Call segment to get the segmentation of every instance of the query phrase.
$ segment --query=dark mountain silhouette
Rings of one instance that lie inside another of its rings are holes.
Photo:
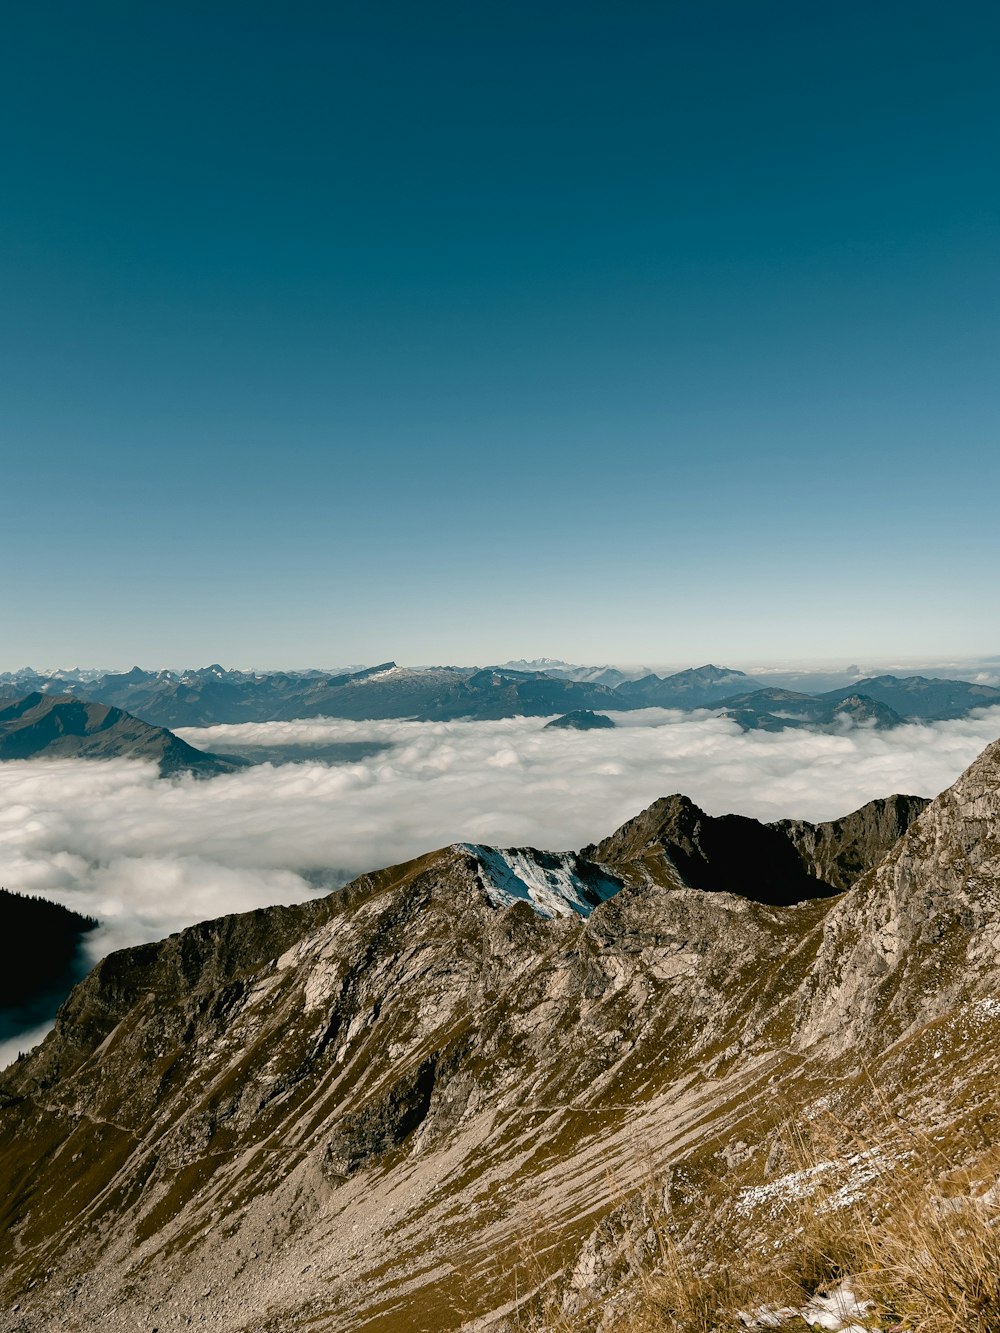
[[[582,709],[573,711],[550,721],[546,725],[545,729],[569,729],[580,730],[613,729],[616,725],[612,718],[600,713],[596,713],[591,710]]]
[[[19,1011],[0,1015],[0,1029],[6,1024],[12,1030],[29,1026],[33,1018],[28,1009],[36,1001],[47,1000],[56,993],[64,995],[82,974],[81,946],[84,935],[98,924],[96,920],[44,899],[0,888],[0,1011]]]
[[[664,886],[685,885],[702,891],[734,893],[768,905],[782,906],[828,896],[839,891],[808,871],[790,839],[781,830],[740,815],[709,816],[685,796],[678,794],[661,799],[600,843],[584,849],[582,855],[596,862],[645,874]]]

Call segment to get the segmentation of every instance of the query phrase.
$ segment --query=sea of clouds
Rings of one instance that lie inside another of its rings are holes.
[[[832,735],[803,731],[741,733],[733,722],[716,716],[652,709],[618,716],[616,730],[584,732],[544,730],[541,718],[433,723],[326,719],[191,729],[179,733],[201,748],[232,753],[261,746],[286,750],[364,742],[387,747],[354,762],[332,765],[312,761],[263,764],[209,780],[161,779],[152,765],[132,761],[35,760],[0,763],[0,886],[48,897],[102,921],[87,943],[92,962],[112,949],[162,937],[197,920],[279,902],[292,902],[335,887],[353,876],[455,841],[567,849],[599,839],[661,795],[682,791],[713,815],[732,811],[770,820],[791,815],[820,821],[846,813],[873,797],[899,792],[932,796],[950,784],[989,742],[1000,736],[1000,707],[958,721],[901,727],[884,733],[860,727]],[[0,1044],[3,1064],[45,1029]]]

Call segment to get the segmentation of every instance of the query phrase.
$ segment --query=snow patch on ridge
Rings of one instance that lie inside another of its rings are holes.
[[[474,844],[460,844],[461,848],[476,857],[485,871],[485,888],[491,902],[504,908],[518,901],[527,901],[540,916],[547,918],[577,914],[586,918],[596,905],[616,895],[622,884],[602,874],[594,866],[592,874],[580,875],[580,860],[572,854],[542,853],[529,848],[501,849]]]
[[[347,687],[366,686],[375,681],[382,680],[392,677],[398,677],[415,674],[414,673],[393,663],[359,672],[352,678],[344,682]]]

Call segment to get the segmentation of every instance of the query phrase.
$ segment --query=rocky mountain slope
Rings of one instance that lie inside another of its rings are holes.
[[[206,1326],[241,1333],[303,1329],[430,1330],[525,1327],[544,1298],[582,1329],[609,1318],[650,1235],[643,1201],[653,1180],[680,1229],[696,1233],[720,1187],[755,1189],[782,1170],[777,1134],[784,1119],[833,1105],[840,1116],[859,1114],[872,1088],[922,1126],[995,1114],[1000,1028],[1000,742],[920,814],[907,798],[868,807],[835,826],[760,826],[731,816],[712,820],[681,796],[667,798],[578,856],[458,845],[361,879],[324,900],[204,923],[160,943],[110,956],[72,993],[44,1045],[0,1077],[3,1328],[25,1332]],[[843,877],[852,858],[865,872],[846,894],[813,876],[828,863]],[[913,818],[885,857],[885,839]]]
[[[0,709],[0,760],[47,758],[79,758],[106,759],[123,757],[156,761],[163,776],[185,771],[206,777],[233,771],[243,764],[239,759],[214,755],[197,749],[165,729],[153,726],[114,707],[86,702],[69,696],[45,695],[35,692]]]

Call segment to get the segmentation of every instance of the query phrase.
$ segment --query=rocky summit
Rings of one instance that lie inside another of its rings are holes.
[[[749,1235],[782,1170],[781,1125],[832,1108],[842,1120],[862,1115],[875,1087],[883,1107],[933,1134],[940,1125],[995,1117],[1000,1040],[1000,742],[932,803],[896,796],[826,825],[711,817],[682,796],[667,797],[581,854],[457,845],[359,879],[326,899],[206,922],[156,944],[109,955],[71,994],[44,1044],[1,1075],[2,1328],[20,1333],[208,1327],[226,1333],[612,1327],[631,1300],[638,1272],[663,1260],[647,1215],[650,1190],[669,1211],[675,1232],[697,1237],[720,1191],[738,1192]]]

